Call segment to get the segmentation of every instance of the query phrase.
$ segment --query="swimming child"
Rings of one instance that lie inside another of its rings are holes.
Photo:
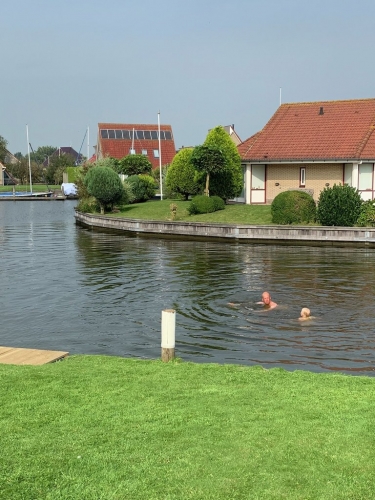
[[[301,311],[300,316],[298,319],[298,320],[303,321],[310,319],[312,319],[311,312],[309,308],[304,307]]]

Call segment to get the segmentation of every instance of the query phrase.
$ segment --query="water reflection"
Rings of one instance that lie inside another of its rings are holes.
[[[375,252],[371,250],[254,245],[155,239],[95,232],[75,226],[73,214],[74,202],[0,202],[0,219],[2,322],[1,344],[67,350],[73,353],[97,353],[156,358],[160,356],[160,318],[162,309],[173,308],[177,310],[177,354],[186,360],[228,363],[261,364],[266,367],[281,366],[287,369],[334,370],[365,374],[373,374],[375,347],[373,321],[375,278]],[[264,314],[256,303],[266,288],[280,307]],[[316,319],[301,323],[297,319],[303,306],[309,307]],[[239,307],[231,308],[227,302],[235,302]]]

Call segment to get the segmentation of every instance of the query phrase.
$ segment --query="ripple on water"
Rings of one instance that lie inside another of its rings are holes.
[[[375,279],[375,254],[374,250],[295,247],[164,240],[88,231],[74,224],[74,202],[45,203],[31,202],[0,203],[0,223],[2,322],[1,344],[28,347],[68,350],[72,353],[90,353],[151,358],[159,357],[161,309],[173,308],[177,311],[176,354],[186,360],[226,363],[261,364],[266,367],[280,366],[290,370],[336,371],[372,375],[374,367],[375,340],[373,322]],[[280,307],[264,313],[257,303],[263,290],[269,290]],[[302,307],[309,307],[316,319],[302,323],[297,320]],[[237,307],[229,307],[228,302],[235,302]]]

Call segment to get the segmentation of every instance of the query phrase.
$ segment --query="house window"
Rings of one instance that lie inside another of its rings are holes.
[[[148,154],[146,149],[142,149],[142,155],[147,156],[147,154]]]
[[[135,155],[136,153],[135,149],[130,149],[129,152],[130,155]]]
[[[158,149],[154,149],[153,152],[155,158],[159,158],[159,151]]]
[[[300,186],[298,187],[305,187],[306,175],[306,169],[305,167],[301,167],[300,170]]]

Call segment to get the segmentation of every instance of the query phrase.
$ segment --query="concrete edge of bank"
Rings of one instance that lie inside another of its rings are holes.
[[[313,245],[321,246],[323,245],[336,246],[375,247],[375,228],[368,227],[364,228],[329,227],[307,226],[273,226],[241,225],[170,221],[158,221],[111,217],[103,215],[83,213],[76,210],[75,215],[77,224],[97,230],[116,231],[133,233],[152,236],[191,239],[210,239],[249,243],[265,243]]]

